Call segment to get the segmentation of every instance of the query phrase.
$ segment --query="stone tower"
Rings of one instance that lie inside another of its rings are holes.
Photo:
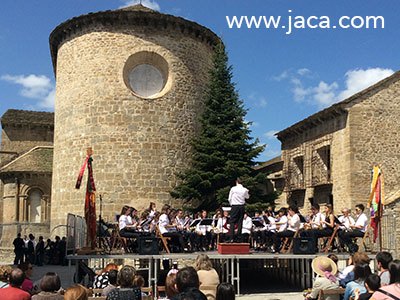
[[[176,182],[176,173],[187,167],[191,149],[190,142],[198,127],[197,116],[201,108],[212,60],[213,48],[220,40],[214,33],[199,24],[177,17],[156,12],[141,5],[137,5],[123,9],[93,13],[73,18],[57,26],[50,36],[50,46],[56,81],[55,126],[51,216],[51,227],[65,223],[67,212],[83,215],[85,192],[85,183],[79,191],[74,189],[76,179],[85,157],[87,147],[93,147],[93,167],[97,193],[103,195],[103,215],[107,221],[112,221],[123,205],[128,204],[141,210],[148,207],[150,201],[156,202],[158,209],[164,203],[178,204],[171,199],[169,192]]]

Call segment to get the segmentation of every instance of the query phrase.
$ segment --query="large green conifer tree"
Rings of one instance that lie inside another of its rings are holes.
[[[242,177],[245,186],[250,190],[250,199],[247,203],[256,203],[265,202],[266,198],[262,196],[256,185],[265,181],[265,175],[261,174],[254,176],[252,167],[257,163],[253,160],[264,150],[265,145],[258,145],[258,140],[252,140],[248,126],[245,121],[246,110],[243,106],[243,101],[239,100],[238,94],[232,81],[232,67],[228,65],[228,56],[222,43],[216,47],[213,62],[213,67],[210,71],[210,80],[204,103],[204,108],[199,119],[201,127],[199,134],[193,141],[193,152],[191,168],[178,175],[181,181],[170,194],[174,197],[200,204],[192,208],[214,210],[223,204],[227,204],[230,187],[234,185],[236,177]]]

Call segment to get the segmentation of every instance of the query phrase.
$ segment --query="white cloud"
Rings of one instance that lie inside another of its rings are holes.
[[[275,130],[271,130],[267,132],[262,135],[268,139],[274,139],[276,138],[275,134],[278,132]]]
[[[311,73],[311,71],[307,68],[302,68],[297,70],[297,74],[300,74],[298,75],[303,76]]]
[[[287,71],[283,71],[280,75],[272,77],[272,79],[276,81],[280,81],[284,79],[288,78],[289,74],[290,73],[286,70]]]
[[[339,85],[335,82],[330,85],[322,81],[321,81],[317,87],[316,87],[312,90],[313,94],[313,98],[316,103],[321,107],[329,106],[330,105],[336,102],[336,97],[335,92]]]
[[[252,92],[248,97],[248,99],[254,102],[255,102],[256,106],[262,107],[263,108],[267,107],[268,103],[265,97],[264,96],[260,96],[257,92]]]
[[[342,100],[347,98],[356,93],[368,87],[389,76],[395,72],[391,69],[373,68],[364,70],[362,69],[351,70],[345,73],[346,81],[346,89],[339,93],[338,100]]]
[[[55,88],[51,81],[47,76],[41,75],[36,75],[32,74],[27,76],[21,75],[12,76],[10,75],[4,75],[0,77],[0,79],[8,82],[22,86],[22,88],[19,92],[22,96],[33,99],[40,100],[37,104],[38,108],[43,108],[50,109],[54,108],[55,92]]]
[[[300,79],[295,77],[291,78],[291,82],[293,86],[293,95],[296,102],[306,101],[312,104],[316,104],[321,108],[327,107],[337,102],[347,98],[385,78],[393,74],[395,72],[390,69],[374,68],[370,68],[365,70],[359,69],[351,70],[345,73],[345,84],[346,88],[341,90],[338,83],[334,82],[330,84],[321,80],[317,86],[305,87]]]
[[[123,8],[139,4],[141,2],[142,5],[151,9],[155,10],[160,11],[160,6],[156,1],[152,0],[141,0],[143,1],[137,0],[126,0],[123,5],[118,8]]]

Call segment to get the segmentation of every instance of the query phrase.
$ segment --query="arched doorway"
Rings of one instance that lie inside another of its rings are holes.
[[[41,211],[42,197],[42,193],[39,189],[35,189],[31,191],[30,190],[28,199],[29,207],[31,209],[28,210],[29,214],[29,222],[36,223],[40,223],[41,221]]]

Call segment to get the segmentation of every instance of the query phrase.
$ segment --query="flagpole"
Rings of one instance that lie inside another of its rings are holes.
[[[380,187],[379,191],[380,193],[378,211],[378,217],[379,215],[378,222],[378,230],[379,240],[380,252],[382,252],[382,226],[381,222],[382,218],[381,217],[383,213],[382,208],[382,188],[384,184],[383,183],[383,173],[381,165],[379,165],[380,173],[380,182],[379,180]]]

